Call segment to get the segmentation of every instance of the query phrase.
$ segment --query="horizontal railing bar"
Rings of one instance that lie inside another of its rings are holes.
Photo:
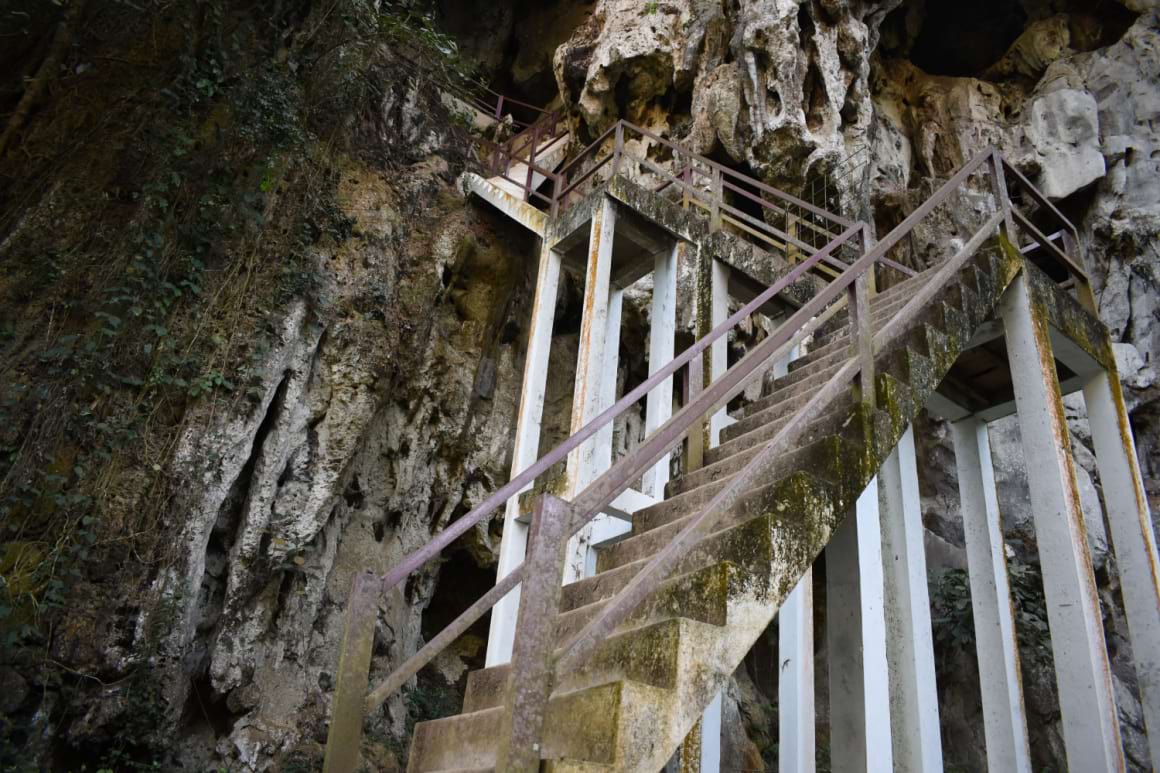
[[[525,566],[521,563],[501,579],[486,593],[393,672],[366,696],[365,711],[369,713],[379,706],[440,653],[463,634],[521,581]]]
[[[1029,233],[1036,242],[1071,272],[1087,281],[1087,273],[1080,267],[1062,250],[1045,235],[1017,208],[1012,205],[1011,213],[1017,224]]]
[[[1038,242],[1033,241],[1020,248],[1020,254],[1026,254],[1042,248]],[[1047,236],[1048,239],[1053,242],[1057,241],[1063,237],[1065,231],[1057,231]]]
[[[791,215],[787,207],[777,207],[771,206],[772,203],[727,181],[722,181],[723,188],[735,191],[774,212],[783,213],[788,217],[796,217],[798,223],[804,226],[828,239],[833,238],[836,234],[823,227],[812,222],[807,218],[795,215]],[[813,249],[813,246],[798,242],[807,249]]]
[[[767,185],[698,154],[694,153],[639,126],[623,121],[626,127],[681,153],[687,157],[703,163],[711,168],[719,170],[725,175],[743,180],[763,191],[808,210],[822,217],[845,226],[851,225],[853,221],[812,205],[790,194]]]
[[[920,273],[902,264],[882,256],[879,261],[880,263],[905,275],[913,277]]]
[[[649,159],[642,159],[636,156],[626,153],[625,157],[631,159],[646,168],[651,172],[666,179],[666,185],[671,184],[675,184],[690,195],[692,199],[700,199],[705,198],[705,192],[700,190],[681,179],[659,165]]]
[[[719,205],[722,210],[744,221],[757,228],[761,228],[768,231],[774,236],[784,239],[788,243],[810,253],[815,247],[778,229],[777,228],[723,202]],[[844,270],[846,265],[835,258],[827,257],[826,262],[832,265],[838,265]]]
[[[1014,176],[1020,185],[1021,189],[1025,190],[1039,206],[1048,210],[1067,228],[1078,238],[1078,232],[1073,223],[1032,184],[1030,180],[1004,158],[999,155],[1003,168]]]
[[[616,124],[614,124],[591,143],[580,151],[576,157],[561,167],[560,173],[564,174],[571,170],[574,166],[586,158],[594,149],[598,149],[609,138],[615,133]]]
[[[613,156],[609,155],[596,163],[566,187],[558,193],[558,198],[562,197],[575,190],[579,185],[587,180],[599,170],[612,161]]]

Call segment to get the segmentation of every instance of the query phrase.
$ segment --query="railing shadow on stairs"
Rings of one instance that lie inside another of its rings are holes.
[[[596,649],[666,578],[693,544],[712,531],[717,519],[757,484],[842,391],[856,386],[862,403],[872,410],[875,402],[875,361],[987,241],[996,235],[1017,245],[1016,226],[1033,240],[1026,249],[1052,262],[1056,275],[1074,289],[1083,305],[1094,312],[1090,280],[1079,259],[1076,228],[993,148],[974,157],[885,237],[874,244],[869,226],[822,212],[831,222],[846,226],[817,250],[783,229],[767,226],[777,239],[811,253],[791,271],[635,388],[384,575],[356,576],[349,599],[326,753],[325,771],[339,773],[356,769],[364,714],[377,708],[520,583],[522,587],[512,664],[513,680],[507,696],[496,770],[538,770],[541,759],[540,739],[554,677],[580,668]],[[845,309],[849,317],[849,358],[776,433],[594,617],[557,650],[554,624],[559,609],[565,546],[569,538],[605,508],[639,476],[682,441],[701,441],[709,416],[724,406],[767,368]],[[685,405],[634,450],[602,474],[569,503],[544,494],[535,504],[527,558],[371,691],[367,691],[378,599],[500,508],[660,384],[684,371],[691,386]],[[949,260],[931,269],[931,278],[875,331],[869,304],[874,269],[883,265],[912,273],[886,256],[939,206],[948,202],[973,175],[989,176],[995,211]],[[792,284],[829,261],[837,275],[786,322],[716,380],[701,389],[701,357],[710,346]],[[754,181],[730,182],[735,173],[677,147],[689,157],[676,176],[653,164],[649,169],[682,193],[703,203],[713,228],[739,213],[721,200],[723,190],[745,186],[809,212],[810,205]],[[624,132],[634,131],[665,144],[672,144],[622,121],[583,152],[588,153],[613,136],[614,151],[578,175],[579,156],[552,176],[551,207],[557,214],[600,167],[611,163],[613,175],[629,156],[624,151]],[[1006,185],[1010,182],[1060,229],[1049,237],[1013,204]],[[711,182],[709,195],[690,182],[693,164],[706,164]],[[858,254],[849,266],[833,259],[840,248]]]

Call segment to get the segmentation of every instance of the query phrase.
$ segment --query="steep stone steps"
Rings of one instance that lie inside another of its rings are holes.
[[[1019,269],[1019,255],[1000,251],[992,242],[940,289],[933,299],[875,358],[877,409],[858,402],[854,386],[840,392],[815,423],[819,435],[778,457],[763,479],[769,482],[745,493],[683,557],[672,578],[662,583],[575,673],[558,674],[542,744],[547,770],[659,770],[768,624],[782,601],[824,546],[917,411],[947,371],[979,323],[990,317],[1001,293]],[[680,531],[760,446],[761,432],[772,433],[816,394],[817,384],[808,373],[787,387],[775,386],[769,397],[778,397],[726,431],[741,428],[728,441],[756,433],[700,470],[673,481],[674,497],[635,514],[632,536],[599,551],[596,576],[564,588],[556,635],[568,636],[590,620]],[[511,672],[504,667],[471,674],[464,715],[417,725],[409,771],[494,768],[495,742]],[[820,354],[817,374],[831,372]]]

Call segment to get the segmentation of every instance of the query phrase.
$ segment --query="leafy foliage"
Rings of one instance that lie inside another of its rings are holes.
[[[950,667],[948,660],[955,653],[965,651],[974,653],[975,647],[975,633],[968,573],[964,570],[951,569],[943,572],[935,584],[931,595],[932,621],[936,651],[940,656],[943,667]],[[1038,566],[1011,559],[1006,563],[1013,605],[1017,640],[1024,657],[1050,658],[1050,640],[1045,599],[1042,588],[1042,579]]]

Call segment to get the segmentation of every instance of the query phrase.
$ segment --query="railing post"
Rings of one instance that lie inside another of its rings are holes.
[[[504,101],[504,95],[499,95],[496,105],[495,113],[495,117],[498,121],[502,119],[502,109]]]
[[[537,500],[532,517],[529,549],[521,591],[518,621],[511,666],[508,698],[501,721],[496,769],[521,773],[538,773],[542,756],[542,734],[553,684],[554,651],[556,644],[555,630],[562,590],[561,580],[570,511],[568,504],[559,498],[544,494]]]
[[[874,331],[869,302],[870,281],[868,275],[874,268],[870,267],[856,279],[849,289],[848,305],[850,317],[852,356],[859,360],[860,370],[861,400],[872,408],[876,405],[876,397],[873,346]]]
[[[619,172],[624,143],[623,128],[623,121],[618,121],[615,130],[614,153],[612,164],[611,176],[616,176]]]
[[[991,155],[992,179],[992,190],[998,209],[1003,215],[1001,231],[1013,244],[1015,237],[1014,224],[1011,212],[1011,207],[1002,158],[998,151],[993,149]]]
[[[685,451],[684,468],[685,474],[703,467],[705,439],[705,417],[701,416],[694,420],[688,432]],[[697,355],[690,360],[685,369],[685,388],[686,405],[690,404],[702,393],[704,376],[703,355]]]
[[[872,224],[866,223],[861,231],[862,251],[863,256],[875,247],[877,242]],[[868,269],[869,293],[871,297],[877,294],[877,280],[876,273],[879,266],[877,262]]]
[[[354,578],[348,603],[338,669],[338,677],[332,705],[324,763],[324,773],[353,773],[359,765],[359,753],[364,716],[364,707],[369,687],[369,672],[374,640],[378,600],[381,588],[380,578],[370,572],[362,572]]]
[[[539,136],[539,124],[532,126],[531,142],[528,154],[526,181],[524,193],[524,201],[530,201],[534,178],[534,166]]]
[[[1091,286],[1087,263],[1082,253],[1078,239],[1071,229],[1065,226],[1063,230],[1062,245],[1063,250],[1074,262],[1083,267],[1085,273],[1081,275],[1072,274],[1076,285],[1077,298],[1088,311],[1098,316],[1098,306]]]
[[[710,219],[710,231],[717,231],[722,229],[722,221],[721,206],[723,199],[723,182],[721,169],[713,166],[712,173],[712,184]]]
[[[691,198],[689,191],[692,183],[692,175],[691,160],[686,162],[680,173],[684,185],[682,187],[682,206],[686,209],[690,208]]]

